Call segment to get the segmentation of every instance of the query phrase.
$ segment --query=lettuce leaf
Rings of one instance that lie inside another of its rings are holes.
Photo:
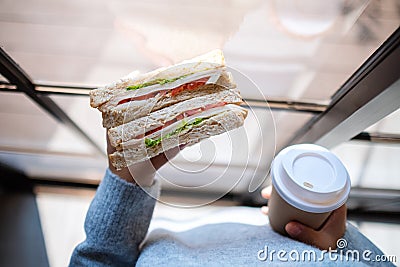
[[[146,147],[153,147],[159,144],[164,140],[171,137],[172,136],[180,133],[187,129],[192,128],[190,127],[200,124],[203,120],[204,122],[204,118],[197,118],[193,121],[189,123],[188,123],[184,121],[182,125],[177,128],[173,131],[167,134],[156,139],[149,138],[145,138],[144,142],[145,142]]]
[[[141,83],[143,84],[132,85],[127,87],[126,90],[136,90],[144,87],[151,86],[157,84],[162,85],[164,84],[173,82],[183,78],[189,75],[183,75],[178,77],[169,79],[157,79],[149,82]]]

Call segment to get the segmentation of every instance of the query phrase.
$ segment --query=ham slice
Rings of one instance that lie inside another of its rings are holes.
[[[225,106],[228,103],[224,102],[218,102],[220,103],[209,104],[202,107],[186,111],[181,113],[174,118],[164,123],[164,125],[148,131],[144,134],[139,135],[133,138],[134,139],[140,139],[144,137],[152,134],[163,129],[168,126],[183,119],[203,112],[214,108]]]
[[[204,77],[199,79],[198,79],[171,89],[155,91],[152,92],[144,95],[133,97],[123,99],[119,101],[117,105],[123,104],[128,102],[135,101],[146,100],[154,97],[160,94],[162,96],[167,95],[168,93],[168,97],[177,95],[178,94],[184,91],[190,91],[195,90],[201,86],[202,86],[207,83],[210,77]]]

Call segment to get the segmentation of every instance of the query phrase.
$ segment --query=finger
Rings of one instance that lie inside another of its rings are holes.
[[[267,186],[269,187],[264,188],[261,192],[262,197],[268,199],[270,198],[272,190],[272,186]]]
[[[320,231],[321,232],[329,233],[329,235],[335,238],[336,238],[336,240],[343,236],[343,235],[345,231],[346,224],[347,210],[346,205],[342,205],[341,207],[333,211],[323,226]]]
[[[163,154],[165,154],[167,159],[170,160],[171,160],[176,157],[176,155],[183,149],[180,146],[170,149]]]
[[[318,248],[327,250],[336,248],[336,241],[343,236],[345,231],[346,219],[346,207],[344,204],[343,206],[332,212],[323,226],[319,231],[315,230],[309,227],[298,222],[289,222],[285,227],[286,232],[294,239],[307,244],[318,247]]]
[[[182,150],[189,144],[185,143],[187,144],[183,144],[179,145],[180,150]]]
[[[319,239],[321,238],[317,231],[309,227],[298,222],[293,221],[288,223],[285,227],[286,232],[288,233],[290,237],[301,242],[314,246],[319,246],[321,240]]]
[[[168,150],[156,156],[151,159],[151,162],[156,170],[157,170],[165,164],[170,160],[171,160],[179,153],[180,149],[179,147],[175,147],[173,148]]]
[[[261,208],[261,212],[266,215],[268,215],[269,208],[266,206],[262,206]]]

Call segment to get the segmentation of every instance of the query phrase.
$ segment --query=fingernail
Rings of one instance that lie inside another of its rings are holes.
[[[285,228],[285,229],[288,233],[290,236],[295,237],[299,235],[302,231],[302,230],[301,226],[295,223],[288,223]]]
[[[262,188],[261,195],[265,195],[267,192],[266,188],[264,188],[263,190]]]
[[[267,214],[269,209],[267,206],[262,206],[261,208],[261,212],[265,214]]]

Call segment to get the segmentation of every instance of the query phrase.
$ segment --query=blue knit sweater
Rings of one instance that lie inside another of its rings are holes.
[[[157,184],[144,190],[121,179],[107,170],[88,211],[85,223],[86,240],[76,247],[71,258],[70,266],[147,266],[264,266],[268,264],[277,265],[283,264],[308,266],[313,265],[333,266],[342,265],[371,265],[382,266],[383,262],[374,261],[376,256],[384,254],[376,247],[352,225],[348,224],[344,237],[347,247],[332,253],[324,253],[318,249],[277,234],[268,225],[258,226],[235,223],[211,224],[180,233],[160,229],[154,230],[144,241],[154,209],[155,201],[149,194],[155,196],[159,193]],[[385,262],[389,266],[394,266],[389,262]]]

